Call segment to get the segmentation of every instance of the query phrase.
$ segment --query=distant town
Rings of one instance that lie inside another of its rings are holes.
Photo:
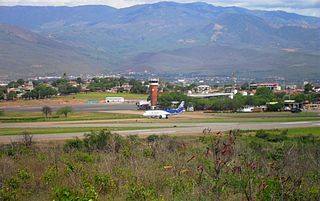
[[[187,100],[187,111],[202,110],[228,111],[249,112],[280,111],[286,111],[299,112],[302,110],[320,110],[320,84],[316,82],[291,83],[287,84],[281,81],[261,82],[243,78],[239,78],[232,74],[231,76],[217,77],[194,76],[179,75],[173,76],[166,79],[160,79],[158,92],[160,94],[157,108],[169,108],[180,101]],[[148,72],[138,73],[130,72],[132,73],[89,76],[75,76],[64,74],[60,76],[37,77],[26,79],[22,79],[0,82],[0,101],[7,101],[25,100],[42,99],[47,99],[81,93],[98,93],[115,94],[119,97],[106,99],[106,103],[121,101],[126,101],[122,97],[123,93],[142,94],[149,94],[149,81],[146,77],[153,78],[157,76]],[[137,100],[137,109],[150,109],[151,105],[149,100]],[[87,100],[92,103],[100,100]]]

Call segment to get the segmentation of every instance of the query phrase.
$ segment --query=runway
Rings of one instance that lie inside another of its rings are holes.
[[[143,136],[154,134],[160,135],[165,134],[169,135],[174,134],[181,134],[185,135],[196,134],[201,134],[205,128],[211,128],[211,132],[226,131],[235,129],[246,130],[273,129],[319,127],[320,130],[320,121],[289,122],[258,123],[164,123],[166,122],[158,123],[94,123],[86,124],[88,121],[81,123],[78,121],[77,123],[67,122],[44,122],[22,123],[8,123],[0,124],[0,128],[51,128],[74,127],[88,127],[86,128],[95,127],[107,128],[110,127],[120,127],[141,128],[139,130],[116,131],[112,132],[122,135],[145,135]],[[38,134],[34,135],[34,140],[39,141],[62,140],[71,139],[75,137],[83,137],[84,133],[75,133],[53,134]],[[17,140],[22,137],[18,136],[0,136],[0,143],[6,143]],[[145,127],[146,129],[140,130]]]

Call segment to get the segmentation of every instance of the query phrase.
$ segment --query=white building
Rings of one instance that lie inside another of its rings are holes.
[[[268,88],[272,90],[280,91],[281,89],[281,87],[279,83],[261,83],[257,84],[250,84],[250,89],[256,89],[260,87],[264,87]]]
[[[106,97],[106,103],[123,103],[125,101],[123,97]]]

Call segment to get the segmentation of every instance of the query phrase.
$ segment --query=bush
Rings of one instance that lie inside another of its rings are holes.
[[[58,171],[56,166],[49,166],[45,172],[44,173],[42,177],[46,185],[50,184],[52,182],[57,179],[58,175]]]
[[[128,195],[126,200],[129,201],[137,201],[154,200],[155,198],[155,190],[153,188],[149,187],[145,187],[141,185],[137,184],[131,184],[130,188],[129,189]]]
[[[95,175],[94,177],[94,181],[95,185],[100,193],[104,193],[105,194],[113,192],[117,187],[116,183],[111,177],[111,176],[105,174],[103,175]]]
[[[298,142],[305,143],[313,143],[313,144],[317,142],[318,140],[319,139],[315,136],[311,134],[307,134],[309,135],[300,136],[296,138]]]
[[[64,144],[63,149],[66,152],[71,152],[77,150],[82,150],[84,148],[84,144],[83,141],[78,138],[70,140],[69,140]]]
[[[264,130],[261,130],[257,131],[255,136],[259,138],[264,139],[270,142],[281,142],[288,139],[287,135],[288,131],[289,130],[284,130],[279,134],[272,134],[268,133]]]
[[[268,138],[270,134],[268,133],[264,130],[258,130],[256,133],[255,137],[257,137],[263,139],[267,139]]]
[[[100,132],[92,132],[88,134],[85,134],[85,139],[83,140],[85,148],[89,151],[98,150],[111,150],[110,140],[111,140],[112,135],[110,131],[101,130]]]
[[[152,143],[158,140],[159,138],[159,136],[157,135],[150,135],[147,137],[147,141],[150,143]]]
[[[92,163],[94,162],[94,158],[90,154],[86,153],[79,151],[81,152],[76,152],[75,156],[78,161],[88,163]]]
[[[28,132],[24,131],[22,134],[22,136],[21,140],[23,144],[27,147],[30,147],[33,143],[33,135],[32,135]]]
[[[77,193],[73,191],[66,187],[58,187],[54,189],[54,197],[53,201],[79,201],[81,200]]]

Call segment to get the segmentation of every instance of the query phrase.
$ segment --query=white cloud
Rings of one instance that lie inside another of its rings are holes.
[[[266,1],[256,0],[201,0],[214,5],[221,6],[235,6],[244,7],[249,9],[272,10],[282,10],[290,12],[293,12],[305,15],[320,16],[320,0],[270,0]],[[107,5],[119,8],[133,6],[133,5],[159,2],[159,0],[0,0],[0,5],[35,5],[42,6],[46,5],[55,6],[60,6],[62,5],[67,6],[86,5],[90,4],[91,5],[97,4],[102,5]],[[198,0],[174,0],[172,1],[188,3],[193,2]]]

